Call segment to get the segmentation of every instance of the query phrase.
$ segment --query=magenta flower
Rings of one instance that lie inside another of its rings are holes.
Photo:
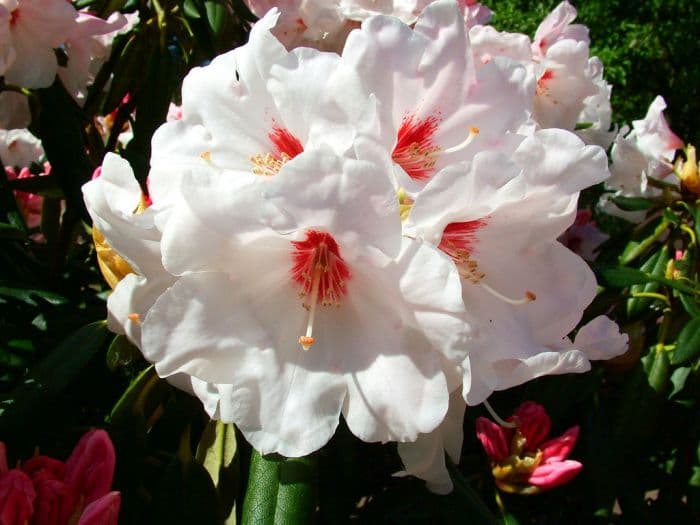
[[[518,425],[513,429],[503,427],[485,418],[478,418],[476,422],[477,435],[491,461],[492,470],[497,486],[505,492],[524,494],[535,494],[565,484],[578,474],[583,466],[580,462],[566,459],[576,443],[579,432],[579,425],[572,427],[558,437],[545,441],[549,435],[551,424],[549,416],[543,406],[531,401],[525,401],[508,420]]]

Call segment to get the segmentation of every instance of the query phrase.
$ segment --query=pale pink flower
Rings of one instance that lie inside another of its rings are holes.
[[[532,46],[533,56],[540,59],[546,57],[551,47],[557,43],[564,40],[572,40],[576,42],[583,42],[587,48],[590,42],[588,34],[588,28],[579,24],[572,24],[577,15],[577,11],[569,2],[565,0],[558,5],[540,24],[537,28]]]
[[[575,222],[559,237],[559,241],[587,261],[594,261],[598,255],[596,251],[601,244],[610,238],[608,235],[599,230],[595,222],[592,218],[592,212],[589,210],[579,210],[577,214]]]
[[[657,96],[651,104],[644,119],[633,121],[631,128],[624,126],[617,135],[611,150],[611,178],[605,183],[610,189],[615,190],[615,194],[627,197],[653,197],[660,194],[660,190],[647,184],[649,177],[678,185],[678,180],[673,174],[673,161],[676,150],[683,147],[683,142],[670,128],[663,114],[666,104],[662,96]],[[644,212],[629,212],[618,209],[605,194],[600,204],[605,212],[635,222],[642,220]]]
[[[520,406],[508,420],[516,425],[515,429],[505,428],[485,418],[478,418],[476,424],[477,434],[491,462],[492,471],[497,485],[502,491],[523,494],[535,494],[565,484],[576,476],[583,466],[580,462],[566,459],[574,447],[579,433],[578,425],[569,429],[559,437],[548,440],[551,424],[549,416],[541,405],[528,401]]]
[[[101,66],[109,55],[112,40],[119,34],[129,31],[138,19],[129,19],[120,13],[114,13],[106,20],[82,11],[78,15],[77,19],[65,41],[64,48],[68,58],[67,66],[58,68],[58,74],[67,90],[79,104],[83,104],[87,93],[87,86],[92,83]]]
[[[7,38],[7,46],[0,46],[4,53],[0,58],[0,75],[4,75],[6,83],[29,88],[48,87],[53,83],[58,67],[54,49],[64,44],[75,25],[78,14],[71,4],[63,0],[0,0],[0,43],[3,38]]]

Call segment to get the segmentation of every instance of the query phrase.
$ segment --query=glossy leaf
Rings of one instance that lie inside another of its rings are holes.
[[[249,479],[243,506],[242,521],[243,525],[262,525],[286,523],[311,523],[316,505],[316,459],[313,455],[300,458],[264,457],[253,449],[250,464]]]
[[[700,318],[693,318],[684,327],[679,334],[676,346],[671,355],[671,363],[675,365],[684,363],[692,360],[700,355]]]
[[[90,361],[104,346],[110,333],[103,320],[85,326],[69,337],[58,346],[27,375],[19,386],[13,390],[7,398],[0,402],[0,437],[18,431],[34,421],[41,421],[41,416],[49,410],[59,394],[69,387]],[[31,413],[31,418],[27,417]]]

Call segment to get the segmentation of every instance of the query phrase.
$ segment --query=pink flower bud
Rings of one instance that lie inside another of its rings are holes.
[[[107,433],[103,430],[96,429],[88,432],[81,438],[66,462],[66,473],[65,482],[78,494],[83,496],[85,506],[108,493],[111,487],[115,465],[115,454],[113,445]]]
[[[578,438],[580,427],[577,425],[567,430],[567,431],[560,436],[552,439],[548,441],[541,446],[541,450],[543,454],[543,462],[548,463],[560,461],[564,460],[572,451]]]
[[[0,476],[8,471],[8,467],[6,453],[6,448],[4,443],[0,441]]]
[[[94,501],[86,507],[79,520],[77,525],[117,525],[118,521],[121,499],[120,492],[113,491],[108,493],[100,498]]]
[[[23,472],[18,469],[11,469],[0,477],[0,525],[24,525],[28,523],[33,513],[33,503],[36,497],[36,494],[29,477]]]
[[[542,464],[535,469],[529,477],[527,481],[531,484],[540,488],[546,490],[565,484],[578,474],[583,466],[581,463],[571,460],[562,461]]]
[[[65,476],[66,466],[63,462],[47,456],[34,456],[22,464],[22,471],[26,473],[34,483],[46,480],[63,480]]]
[[[43,479],[33,482],[37,495],[34,505],[34,517],[31,525],[63,525],[70,522],[71,516],[75,513],[79,498],[62,480],[54,479]]]
[[[487,454],[492,461],[498,462],[503,460],[509,456],[509,449],[508,440],[502,427],[486,418],[480,417],[476,421],[476,430],[478,439],[480,440]]]
[[[530,401],[526,401],[517,408],[511,419],[517,423],[519,430],[526,440],[525,449],[529,451],[535,451],[550,433],[551,421],[544,407],[537,403]]]

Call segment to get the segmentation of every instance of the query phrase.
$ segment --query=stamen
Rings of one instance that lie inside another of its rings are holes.
[[[300,336],[298,340],[304,351],[308,351],[315,341],[312,335],[316,309],[318,302],[318,295],[323,268],[318,264],[314,272],[310,297],[309,312],[307,323],[306,331],[304,336]]]
[[[271,152],[263,154],[258,153],[248,158],[253,165],[253,173],[257,175],[269,177],[277,174],[286,163],[304,151],[303,145],[293,134],[286,129],[278,126],[274,126],[267,136],[275,149]]]
[[[301,289],[300,296],[306,299],[302,305],[309,311],[308,315],[305,334],[299,337],[298,341],[304,350],[308,350],[314,343],[313,330],[316,310],[319,304],[323,306],[339,305],[341,299],[346,293],[346,283],[351,277],[349,269],[340,254],[339,246],[330,234],[314,230],[308,230],[304,240],[292,242],[293,247],[291,277]]]
[[[484,406],[496,422],[503,427],[508,428],[517,428],[517,424],[503,420],[495,411],[488,401],[484,400],[483,402]]]
[[[128,314],[128,319],[137,324],[141,324],[140,314],[135,312],[133,313]]]
[[[471,127],[468,135],[466,139],[461,143],[455,146],[445,149],[443,153],[455,153],[460,151],[466,148],[474,139],[480,132],[479,128],[475,127]]]
[[[413,115],[406,115],[403,119],[397,135],[397,142],[392,154],[392,159],[403,168],[412,179],[419,181],[426,181],[431,175],[436,163],[435,157],[441,148],[434,144],[433,139],[439,125],[439,118],[432,116],[419,120],[415,119]]]
[[[495,290],[484,282],[478,283],[487,291],[499,299],[507,303],[514,305],[522,305],[536,300],[536,295],[530,291],[526,291],[525,296],[520,299],[514,299],[506,296]]]

